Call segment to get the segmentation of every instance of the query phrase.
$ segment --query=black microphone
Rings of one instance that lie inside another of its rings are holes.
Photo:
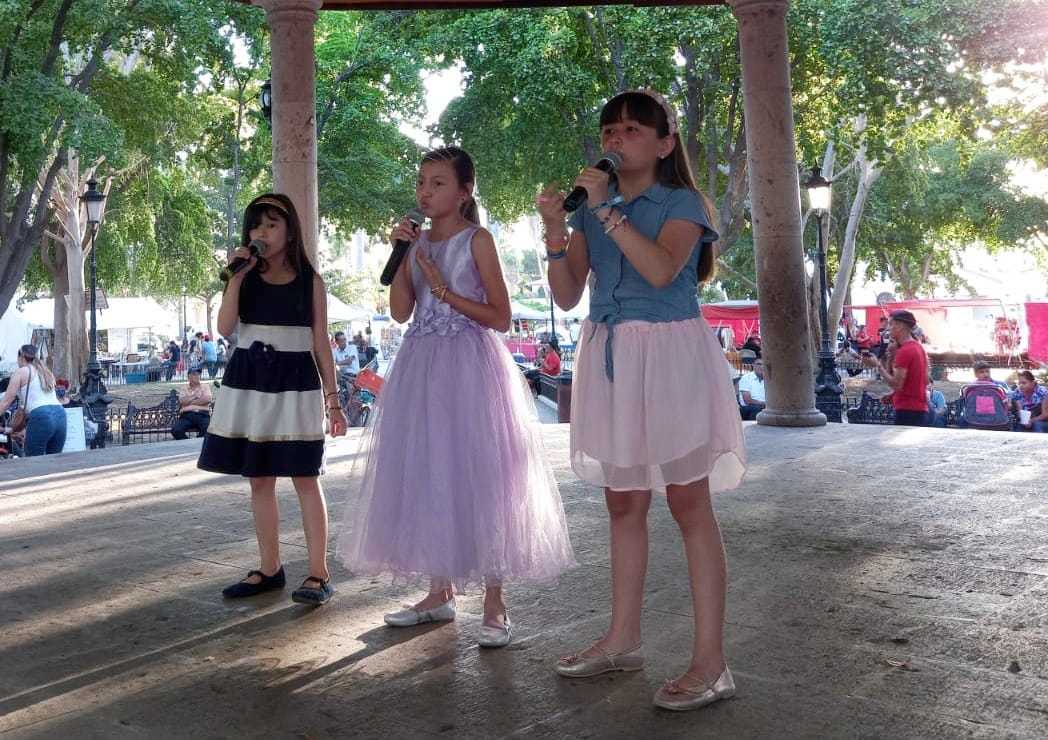
[[[237,257],[221,271],[219,277],[222,282],[227,282],[237,273],[247,266],[250,258]],[[247,247],[252,256],[261,257],[264,253],[267,247],[265,243],[260,240],[255,239],[250,241]]]
[[[598,161],[594,166],[598,170],[612,174],[622,165],[622,156],[615,152],[609,151],[603,153]],[[581,186],[576,186],[564,200],[563,207],[567,212],[572,212],[578,209],[588,197],[587,191]]]
[[[399,268],[411,245],[408,241],[398,239],[393,246],[393,250],[381,275],[380,280],[381,285],[386,286],[391,285]],[[419,226],[424,222],[425,218],[424,214],[420,211],[416,209],[409,212],[406,216],[415,227]]]

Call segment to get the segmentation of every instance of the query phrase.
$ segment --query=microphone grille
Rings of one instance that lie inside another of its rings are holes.
[[[267,248],[266,243],[258,239],[254,239],[250,241],[248,246],[249,250],[259,256],[263,255]]]
[[[601,159],[606,161],[611,165],[610,172],[615,172],[622,165],[622,159],[621,155],[613,151],[608,151],[601,154]]]
[[[413,223],[420,226],[424,223],[426,216],[418,209],[413,209],[407,213],[407,218]]]

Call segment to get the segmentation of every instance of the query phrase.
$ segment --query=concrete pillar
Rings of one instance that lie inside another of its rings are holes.
[[[305,246],[313,264],[317,266],[318,210],[314,29],[322,0],[252,0],[265,9],[271,34],[272,118],[272,149],[274,190],[288,195],[294,202],[302,223]]]
[[[759,424],[775,426],[816,426],[826,424],[825,416],[815,408],[811,342],[807,319],[799,185],[792,106],[786,23],[789,0],[727,0],[739,24],[752,221],[754,233],[762,339],[767,391],[767,407],[756,417]]]

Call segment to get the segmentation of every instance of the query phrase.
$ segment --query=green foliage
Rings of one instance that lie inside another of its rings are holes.
[[[990,142],[971,141],[956,120],[943,113],[912,127],[899,146],[898,155],[885,164],[884,174],[872,194],[860,231],[859,256],[869,262],[871,274],[891,277],[905,296],[915,296],[930,290],[937,277],[953,290],[963,289],[956,272],[956,256],[971,243],[981,243],[991,252],[1022,245],[1036,234],[1048,232],[1048,202],[1016,191],[1010,184],[1008,165],[1013,155]]]

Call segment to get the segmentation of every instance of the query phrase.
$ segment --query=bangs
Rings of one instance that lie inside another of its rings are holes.
[[[655,128],[660,136],[665,136],[668,132],[668,125],[661,107],[653,98],[642,93],[627,92],[616,96],[609,101],[602,110],[600,120],[601,127],[628,119],[633,120],[643,125]]]
[[[262,219],[264,215],[274,220],[280,219],[289,224],[288,214],[281,209],[269,204],[260,203],[249,206],[245,215],[245,229],[251,230],[261,225]]]

